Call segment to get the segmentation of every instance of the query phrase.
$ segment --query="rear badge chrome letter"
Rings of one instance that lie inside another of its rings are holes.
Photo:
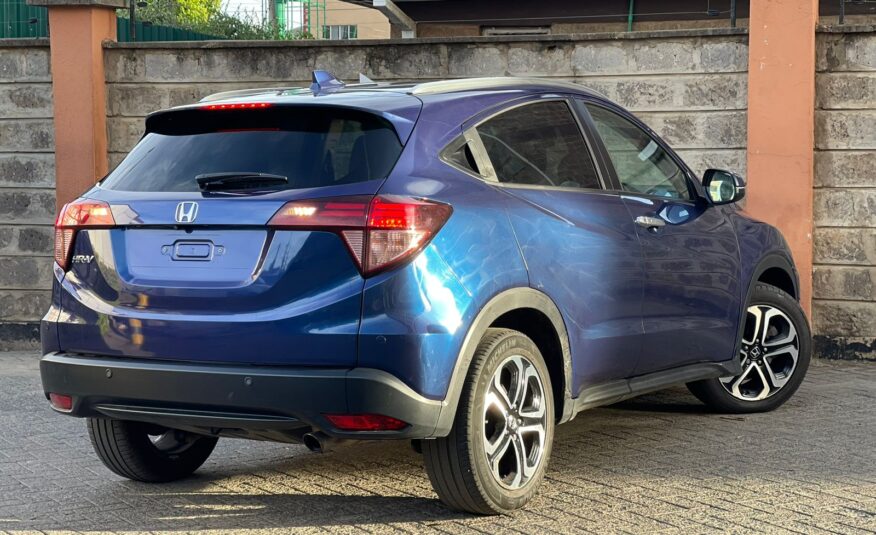
[[[77,264],[77,263],[82,264],[89,264],[94,260],[94,255],[84,255],[80,254],[72,256],[72,263]]]
[[[198,202],[187,201],[185,202],[181,202],[177,205],[175,213],[175,219],[177,223],[193,223],[197,217],[198,211]]]

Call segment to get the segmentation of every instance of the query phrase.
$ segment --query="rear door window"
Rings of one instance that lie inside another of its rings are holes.
[[[379,116],[354,110],[335,108],[279,106],[262,110],[181,110],[156,116],[147,121],[148,133],[101,185],[105,188],[126,191],[190,192],[199,190],[195,176],[216,173],[264,173],[288,177],[284,190],[338,185],[384,178],[390,173],[401,152],[402,146],[391,124]]]
[[[601,184],[589,150],[577,122],[565,101],[555,100],[524,105],[511,109],[484,122],[476,128],[485,148],[499,181],[505,183],[574,188],[599,189]]]

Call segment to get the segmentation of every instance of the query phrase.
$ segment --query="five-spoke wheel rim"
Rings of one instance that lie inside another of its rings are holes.
[[[544,454],[547,417],[543,384],[536,367],[525,356],[515,355],[504,360],[499,366],[490,381],[485,400],[483,417],[484,427],[484,451],[491,473],[500,485],[511,490],[521,488],[535,475]]]
[[[722,378],[720,382],[729,393],[738,399],[746,401],[761,401],[775,394],[787,384],[796,368],[800,346],[797,331],[793,323],[785,313],[777,308],[769,305],[753,305],[748,308],[744,335],[742,340],[741,355],[743,372],[739,376]]]

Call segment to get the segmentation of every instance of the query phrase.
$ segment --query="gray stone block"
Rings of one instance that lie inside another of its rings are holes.
[[[112,152],[121,152],[125,153],[131,150],[136,144],[142,136],[145,130],[144,118],[140,117],[111,117],[107,119],[108,137],[108,150]]]
[[[49,152],[54,150],[54,132],[52,119],[0,119],[0,152]]]
[[[51,257],[53,253],[54,232],[52,227],[46,226],[10,226],[0,225],[0,256],[22,255]]]
[[[711,168],[729,170],[744,176],[746,172],[746,153],[744,149],[732,149],[728,150],[717,148],[711,149],[685,149],[676,151],[685,163],[700,177],[705,170]]]
[[[0,42],[0,82],[50,82],[49,55],[49,47],[31,47],[25,48],[17,47],[3,48]]]
[[[744,111],[724,112],[678,112],[656,113],[646,112],[638,114],[639,118],[647,124],[670,144],[674,149],[702,149],[711,148],[734,149],[744,148],[747,142],[746,115]]]
[[[55,195],[54,190],[28,190],[0,189],[0,223],[33,224],[43,224],[50,225],[54,223],[55,209]]]
[[[876,71],[876,33],[871,32],[867,33],[842,33],[818,34],[816,50],[816,68],[820,71]]]
[[[876,228],[820,228],[816,227],[814,231],[814,262],[818,264],[836,264],[876,266]]]
[[[646,76],[578,77],[575,81],[604,95],[634,112],[650,111],[697,110],[711,111],[740,110],[747,108],[747,77],[743,74],[732,73],[728,74],[699,75]]]
[[[858,189],[816,189],[814,196],[814,220],[816,226],[847,227],[876,227],[876,188],[870,189],[856,188]]]
[[[681,40],[658,40],[638,41],[632,42],[631,59],[632,72],[643,74],[648,73],[682,73],[697,70],[699,66],[697,42],[689,39]]]
[[[813,298],[820,299],[854,300],[863,301],[876,301],[876,267],[819,266],[815,266],[813,273]]]
[[[3,268],[0,272],[0,288],[11,290],[50,289],[52,282],[52,262],[48,258],[16,256],[0,257]]]
[[[51,302],[51,292],[47,290],[10,290],[0,289],[0,322],[38,322],[49,309]]]
[[[876,109],[876,71],[866,73],[821,73],[816,76],[816,107],[823,109],[861,109],[865,108]]]
[[[876,332],[876,302],[833,301],[825,300],[814,300],[813,305],[813,332],[818,335],[853,337],[873,336]]]
[[[874,172],[876,168],[876,150],[870,151],[815,151],[815,186],[820,187],[876,187],[876,176]]]
[[[731,36],[724,38],[703,38],[699,47],[700,53],[700,66],[704,72],[748,72],[748,46],[746,37]]]
[[[816,121],[815,142],[816,148],[825,150],[834,149],[857,149],[876,150],[876,109],[871,110],[843,111],[828,111],[824,110],[816,111],[815,117]]]
[[[52,84],[42,83],[40,84],[9,84],[0,85],[0,116],[6,119],[19,118],[52,118]]]
[[[575,76],[585,76],[597,74],[623,74],[630,73],[632,60],[627,45],[621,42],[583,41],[576,45],[572,53],[571,64]]]
[[[54,153],[0,153],[0,187],[38,187],[53,188],[55,184],[55,176]]]
[[[573,75],[571,59],[572,53],[572,47],[565,44],[557,44],[540,43],[527,46],[510,46],[508,53],[508,73],[517,76],[542,76],[549,77],[560,76],[565,77]]]
[[[507,48],[503,46],[453,45],[448,47],[448,74],[452,77],[497,76],[503,76],[508,74],[508,63]]]

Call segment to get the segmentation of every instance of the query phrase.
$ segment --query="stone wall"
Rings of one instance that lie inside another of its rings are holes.
[[[743,30],[722,29],[674,32],[537,37],[428,39],[409,41],[247,43],[168,43],[113,44],[107,49],[108,123],[111,164],[116,164],[141,136],[144,116],[155,109],[192,102],[211,92],[248,87],[309,84],[312,69],[328,69],[343,80],[357,80],[360,71],[379,81],[514,75],[545,77],[576,81],[596,89],[634,111],[662,134],[697,171],[714,165],[745,172],[747,37]]]
[[[36,323],[48,309],[51,283],[51,262],[53,243],[52,226],[55,208],[54,187],[54,168],[51,81],[49,67],[49,50],[47,41],[0,41],[0,350],[34,346],[38,339]]]
[[[876,359],[876,28],[846,28],[836,33],[827,29],[817,36],[817,76],[815,179],[814,285],[813,322],[817,353],[823,357]]]
[[[648,33],[529,37],[426,39],[413,41],[323,42],[223,42],[108,44],[106,52],[108,130],[111,166],[117,164],[139,139],[147,112],[194,101],[216,91],[263,86],[307,85],[313,68],[329,69],[345,80],[356,80],[360,72],[383,81],[509,75],[538,76],[576,81],[595,89],[633,110],[667,139],[697,171],[716,166],[745,172],[747,85],[747,37],[744,30],[718,29]],[[813,324],[820,356],[873,359],[876,334],[876,136],[876,36],[872,28],[846,28],[840,34],[827,30],[819,32],[816,118],[815,267]],[[42,41],[0,45],[0,330],[0,348],[33,342],[34,327],[48,305],[54,173],[48,48]]]

